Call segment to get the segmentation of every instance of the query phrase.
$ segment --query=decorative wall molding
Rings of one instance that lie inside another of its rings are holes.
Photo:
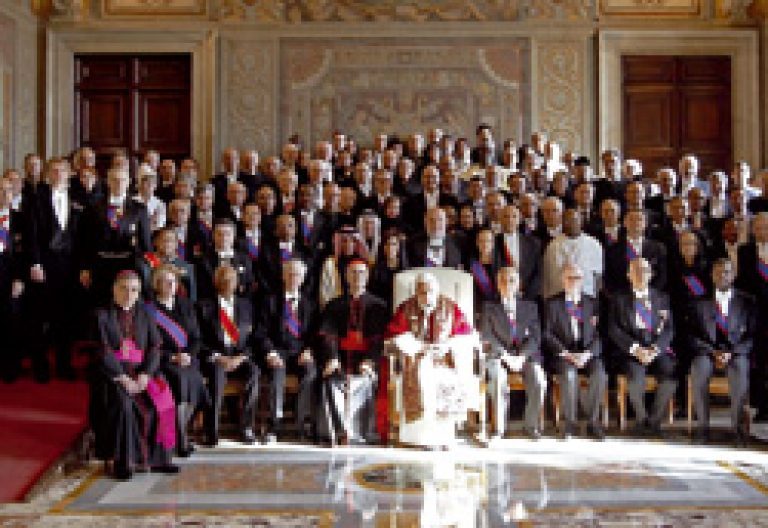
[[[208,15],[208,0],[100,0],[101,6],[101,16],[105,18],[112,17],[149,17],[162,16],[183,17],[188,16],[199,17]],[[81,0],[55,0],[62,2],[83,1]]]
[[[378,22],[382,23],[399,22],[460,21],[514,21],[528,19],[547,19],[576,20],[593,18],[595,11],[592,0],[530,0],[510,1],[488,0],[415,0],[408,2],[392,0],[219,0],[218,19],[233,22],[253,22],[267,24],[294,24],[312,22]]]
[[[727,55],[731,57],[732,73],[732,102],[733,158],[746,160],[755,167],[763,161],[761,154],[760,133],[761,125],[759,45],[757,32],[750,30],[680,30],[675,31],[653,30],[604,30],[599,33],[599,53],[598,66],[600,74],[598,113],[598,121],[601,125],[599,135],[599,149],[623,147],[621,61],[622,55]]]
[[[600,7],[600,15],[617,16],[653,17],[656,16],[689,17],[698,18],[705,15],[704,6],[704,0],[601,0]]]

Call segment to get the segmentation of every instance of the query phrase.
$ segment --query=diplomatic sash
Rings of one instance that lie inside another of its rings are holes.
[[[356,330],[348,330],[346,335],[340,339],[339,346],[341,350],[349,352],[366,352],[369,348],[368,340],[363,335],[362,331]]]
[[[208,225],[205,221],[201,220],[197,220],[200,228],[202,232],[203,231],[208,238],[212,235],[212,227]]]
[[[107,219],[110,226],[114,230],[119,230],[119,222],[121,215],[119,207],[110,204],[107,208]]]
[[[763,260],[764,259],[758,258],[757,266],[758,272],[763,279],[764,281],[768,282],[768,263]]]
[[[153,303],[150,302],[145,305],[150,315],[156,324],[169,335],[176,345],[179,350],[185,350],[188,344],[188,336],[185,330],[175,321]]]
[[[507,318],[509,322],[510,333],[513,343],[518,343],[518,328],[515,316],[510,318],[509,313]]]
[[[494,287],[483,264],[477,260],[473,260],[471,266],[471,272],[476,283],[485,297],[490,297],[494,291]]]
[[[724,313],[719,303],[715,300],[716,312],[715,317],[715,321],[717,329],[721,332],[723,336],[727,337],[729,336],[728,327],[728,318]]]
[[[569,316],[577,320],[577,322],[582,323],[583,321],[583,310],[581,306],[577,305],[571,301],[566,300],[565,303],[566,310]]]
[[[284,306],[284,316],[285,326],[287,330],[294,338],[299,339],[301,330],[301,325],[294,310],[291,307],[290,303],[287,301],[285,301]]]
[[[705,289],[703,285],[696,275],[690,274],[692,275],[684,275],[683,278],[686,285],[691,294],[695,297],[700,297],[705,293]]]
[[[281,262],[285,262],[288,260],[292,258],[292,252],[293,251],[282,248],[280,250],[280,256]]]
[[[10,246],[10,233],[9,229],[4,228],[0,228],[0,252],[3,252],[6,248]]]
[[[309,245],[309,240],[311,236],[312,231],[312,227],[306,222],[303,217],[300,222],[300,227],[302,235],[305,245]]]
[[[246,237],[246,249],[249,257],[253,260],[257,260],[259,256],[259,250],[260,252],[259,246],[256,245],[250,237]]]
[[[653,316],[650,308],[643,302],[639,300],[635,300],[635,308],[636,314],[639,318],[645,330],[649,332],[653,332]]]
[[[145,254],[144,252],[144,257],[145,261],[149,264],[150,268],[154,269],[155,268],[160,264],[160,260],[154,252],[146,252]]]
[[[626,246],[626,260],[629,262],[638,258],[638,253],[636,249],[629,241],[627,241]]]
[[[223,308],[219,307],[219,315],[220,323],[224,331],[232,342],[233,346],[237,346],[239,342],[239,330],[236,325]]]
[[[509,266],[514,266],[515,264],[514,259],[510,251],[508,244],[507,244],[505,240],[503,244],[504,249],[504,253],[506,264]]]
[[[184,241],[180,240],[178,241],[177,250],[177,254],[180,259],[186,261],[186,245]]]

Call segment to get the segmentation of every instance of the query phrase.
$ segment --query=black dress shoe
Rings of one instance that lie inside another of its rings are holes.
[[[601,425],[597,423],[591,423],[587,425],[587,434],[596,440],[601,441],[605,440],[606,435],[605,431]]]
[[[524,434],[531,440],[536,441],[540,439],[542,435],[540,430],[537,428],[524,428]]]
[[[182,448],[178,448],[177,451],[177,455],[182,458],[189,458],[195,451],[195,450],[194,446],[190,444],[189,446]]]
[[[152,466],[150,470],[154,473],[167,474],[178,474],[180,471],[180,467],[176,465],[168,463],[169,464],[165,464],[157,466]]]
[[[708,428],[699,428],[694,431],[693,438],[693,443],[699,445],[703,445],[709,443],[709,432]]]
[[[734,447],[741,448],[748,447],[749,441],[749,436],[746,432],[742,431],[735,431],[733,439],[733,443]]]
[[[113,476],[116,480],[121,480],[126,481],[132,479],[133,473],[129,468],[125,467],[116,467],[114,471]]]
[[[205,447],[213,448],[217,446],[219,442],[219,438],[216,434],[216,436],[208,435],[205,439],[203,443]]]
[[[641,438],[646,438],[649,434],[649,428],[647,422],[643,420],[644,421],[637,421],[630,431],[630,435],[634,437]]]
[[[575,434],[575,426],[572,424],[568,424],[564,425],[560,435],[562,440],[570,440]]]
[[[256,443],[256,436],[252,428],[247,428],[242,431],[241,439],[243,443],[251,445]]]

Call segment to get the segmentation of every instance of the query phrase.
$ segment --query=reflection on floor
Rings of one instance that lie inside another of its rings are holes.
[[[325,449],[283,444],[276,447],[240,448],[234,443],[214,451],[202,450],[184,464],[179,476],[144,474],[122,484],[100,475],[95,465],[60,478],[29,503],[0,507],[0,527],[75,527],[108,526],[112,528],[149,526],[402,527],[480,527],[550,525],[597,526],[618,524],[636,526],[768,526],[768,452],[614,439],[601,443],[577,439],[566,442],[547,439],[534,443],[524,440],[500,440],[486,449],[460,447],[446,453],[382,448]]]

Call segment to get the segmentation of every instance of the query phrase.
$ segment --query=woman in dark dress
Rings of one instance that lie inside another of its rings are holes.
[[[498,297],[498,290],[496,284],[496,278],[499,265],[495,247],[495,236],[491,228],[481,228],[476,235],[474,244],[465,261],[465,270],[472,275],[474,286],[475,316],[476,323],[480,321],[481,309],[486,302],[495,301]]]
[[[392,313],[392,306],[394,282],[395,275],[409,267],[404,246],[405,238],[402,232],[392,228],[384,233],[375,264],[371,272],[369,283],[369,292],[387,302],[388,313]]]
[[[189,422],[198,409],[210,406],[211,402],[209,394],[199,369],[198,356],[201,340],[199,327],[194,308],[190,300],[177,294],[178,282],[178,271],[173,265],[163,264],[153,270],[152,276],[153,298],[147,305],[147,310],[155,322],[161,336],[160,351],[160,366],[171,387],[176,403],[176,413],[178,440],[177,449],[179,456],[188,457],[194,449],[188,439]]]

